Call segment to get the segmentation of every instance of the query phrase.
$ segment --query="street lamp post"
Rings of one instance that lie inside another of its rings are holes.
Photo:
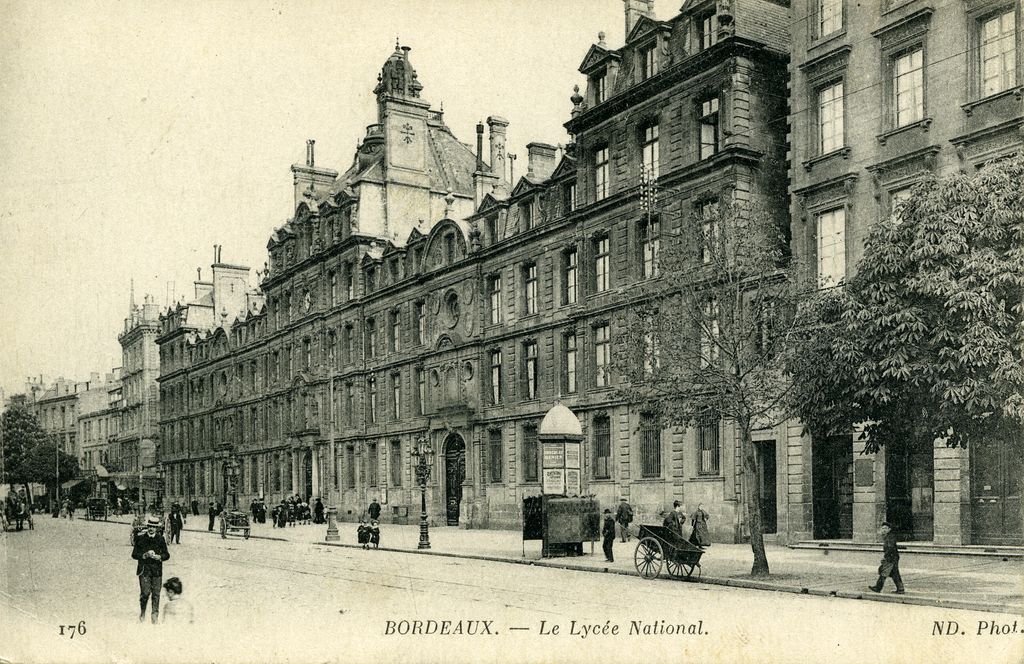
[[[429,441],[424,437],[418,437],[414,451],[418,461],[415,468],[417,481],[421,491],[420,537],[417,549],[430,549],[430,546],[425,497],[426,488],[429,478],[434,456],[434,451]]]

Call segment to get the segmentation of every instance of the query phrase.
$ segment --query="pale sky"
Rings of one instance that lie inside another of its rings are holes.
[[[0,2],[0,305],[0,386],[10,397],[29,375],[83,379],[121,364],[118,335],[128,308],[130,279],[134,279],[137,302],[148,292],[162,305],[190,294],[198,266],[207,278],[215,244],[223,245],[222,260],[262,269],[269,233],[292,214],[291,164],[304,161],[306,138],[316,139],[316,164],[344,171],[376,110],[372,92],[378,71],[400,37],[423,84],[422,96],[436,108],[443,100],[446,122],[462,142],[475,144],[475,123],[493,114],[509,118],[508,149],[520,155],[516,173],[525,173],[526,142],[565,143],[573,85],[584,83],[576,69],[600,30],[607,32],[610,47],[622,44],[624,25],[622,0],[410,0],[151,2]],[[681,1],[658,4],[658,18],[669,18]]]

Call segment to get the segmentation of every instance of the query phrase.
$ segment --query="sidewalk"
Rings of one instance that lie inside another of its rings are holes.
[[[1024,608],[1024,565],[1020,560],[966,555],[916,555],[903,551],[899,565],[908,592],[894,596],[890,579],[881,595],[867,589],[876,580],[881,551],[826,551],[767,546],[767,555],[772,575],[766,579],[754,579],[749,574],[753,555],[748,544],[714,544],[703,553],[700,583],[835,597],[1019,614]],[[625,543],[615,539],[615,563],[605,563],[600,542],[594,543],[593,555],[589,544],[584,544],[585,556],[542,558],[540,541],[523,542],[519,530],[474,530],[440,526],[430,528],[431,550],[418,551],[419,526],[381,524],[382,550],[535,565],[581,571],[624,574],[636,577],[638,583],[648,583],[637,575],[633,558],[637,539]],[[326,525],[302,525],[280,529],[267,524],[253,524],[251,537],[314,544],[356,548],[356,523],[339,523],[340,542],[325,543]],[[203,515],[189,519],[184,531],[206,533],[207,517]],[[659,581],[676,582],[663,567]],[[112,521],[131,523],[131,517],[110,517]],[[219,526],[210,534],[219,536]]]

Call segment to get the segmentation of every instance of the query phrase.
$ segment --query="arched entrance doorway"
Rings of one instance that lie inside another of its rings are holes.
[[[307,449],[302,452],[303,457],[302,464],[302,474],[301,479],[304,492],[302,497],[307,501],[311,501],[313,492],[313,462],[314,462],[312,450]]]
[[[460,508],[462,497],[462,485],[465,478],[465,461],[466,453],[464,441],[460,435],[453,433],[446,439],[444,445],[445,479],[446,513],[448,525],[459,525]]]

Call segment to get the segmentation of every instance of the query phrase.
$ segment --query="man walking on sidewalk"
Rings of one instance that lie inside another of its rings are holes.
[[[604,519],[602,531],[603,539],[603,550],[606,557],[606,562],[614,562],[613,553],[613,545],[615,537],[615,519],[612,517],[610,509],[604,509]]]
[[[620,526],[621,542],[628,542],[630,535],[629,530],[629,526],[633,518],[633,511],[625,497],[621,497],[617,510],[615,520]]]
[[[890,524],[884,521],[879,531],[883,538],[883,557],[878,570],[879,578],[874,586],[869,586],[869,589],[876,593],[880,593],[887,577],[891,577],[896,586],[895,594],[904,594],[905,590],[899,569],[899,554],[896,536],[892,531]]]

